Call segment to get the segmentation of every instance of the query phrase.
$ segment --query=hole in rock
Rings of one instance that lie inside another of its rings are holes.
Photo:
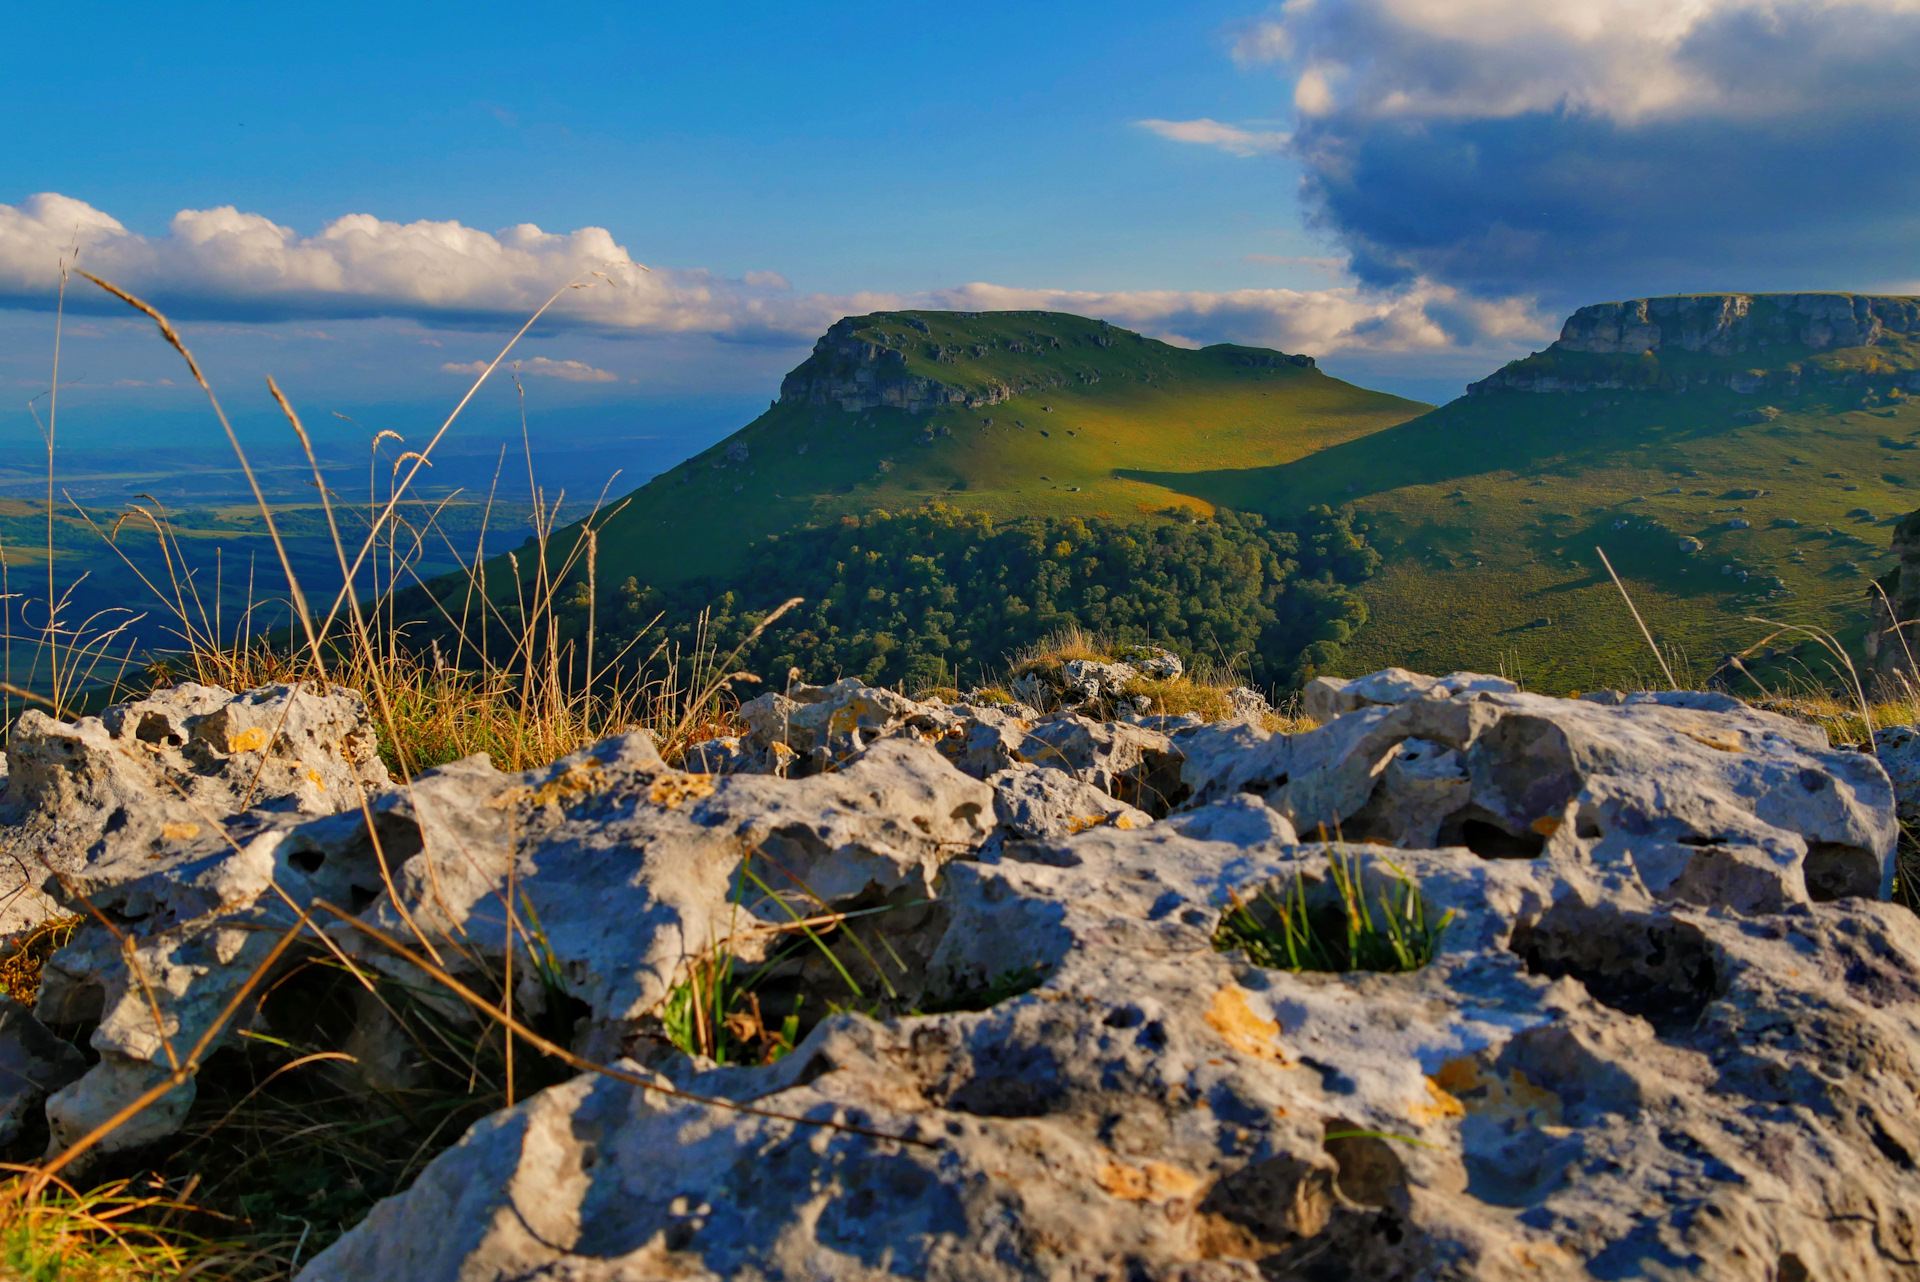
[[[1646,1018],[1663,1037],[1688,1032],[1717,992],[1719,981],[1711,947],[1702,932],[1684,921],[1608,910],[1558,906],[1533,923],[1522,923],[1508,945],[1532,973],[1552,978],[1571,977],[1579,980],[1596,1001],[1628,1014]]]
[[[149,712],[143,715],[136,729],[136,738],[144,742],[168,746],[179,746],[184,740],[174,732],[171,723],[164,715],[157,712]]]
[[[952,917],[949,907],[909,885],[885,894],[872,885],[856,895],[824,901],[816,896],[812,880],[769,852],[772,847],[791,857],[808,846],[826,848],[811,830],[795,824],[764,843],[762,856],[748,861],[739,886],[741,933],[685,958],[666,997],[638,1030],[634,1054],[651,1061],[680,1052],[734,1065],[768,1064],[789,1054],[824,1018],[846,1011],[881,1018],[949,1010],[982,1009],[1038,985],[1047,972],[1030,965],[949,981],[930,992],[927,966]]]
[[[424,1163],[458,1141],[469,1125],[506,1104],[506,1048],[495,1022],[467,1018],[465,1006],[423,981],[394,979],[362,966],[378,990],[372,995],[326,952],[292,958],[264,984],[258,1017],[239,1016],[237,1041],[211,1055],[197,1076],[197,1095],[180,1133],[143,1152],[115,1157],[101,1178],[150,1170],[177,1187],[195,1178],[195,1205],[223,1216],[222,1232],[284,1242],[287,1225],[312,1224],[307,1242],[321,1248],[363,1218],[379,1199],[405,1190]],[[565,1046],[584,1007],[561,991],[520,984],[519,1020]],[[573,1077],[574,1070],[517,1042],[513,1052],[515,1100]],[[500,975],[467,971],[460,978],[498,1008],[502,998]]]
[[[1117,799],[1144,811],[1158,819],[1163,818],[1191,796],[1191,789],[1182,779],[1180,771],[1185,759],[1178,754],[1148,751],[1139,766],[1114,778],[1111,794]]]
[[[1477,805],[1468,805],[1442,821],[1436,842],[1443,847],[1464,847],[1485,859],[1535,859],[1545,851],[1546,837],[1533,831],[1511,832],[1495,814]]]
[[[1334,1212],[1333,1172],[1290,1155],[1283,1154],[1252,1164],[1219,1180],[1196,1208],[1200,1257],[1264,1260],[1296,1242],[1322,1234]]]
[[[1217,952],[1242,951],[1253,964],[1268,969],[1338,973],[1356,971],[1407,973],[1424,967],[1439,953],[1442,936],[1453,915],[1431,912],[1417,884],[1391,861],[1331,846],[1326,876],[1297,875],[1286,881],[1232,893],[1211,941]]]
[[[1803,869],[1809,895],[1814,901],[1831,901],[1849,897],[1879,898],[1882,879],[1880,861],[1869,849],[1844,843],[1810,842]]]
[[[1345,1119],[1334,1119],[1327,1122],[1323,1148],[1336,1161],[1338,1172],[1335,1183],[1340,1192],[1352,1201],[1364,1206],[1380,1207],[1388,1205],[1407,1182],[1407,1173],[1389,1138]]]
[[[291,852],[288,857],[288,863],[301,872],[310,876],[318,872],[325,862],[326,858],[324,852],[316,849],[304,849]]]

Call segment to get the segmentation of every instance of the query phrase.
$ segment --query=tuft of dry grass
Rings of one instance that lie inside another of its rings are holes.
[[[156,1282],[193,1279],[221,1282],[288,1277],[292,1260],[254,1247],[202,1236],[183,1227],[182,1221],[207,1219],[201,1208],[159,1186],[154,1192],[140,1192],[132,1181],[118,1181],[84,1192],[57,1180],[32,1196],[13,1196],[0,1201],[0,1276],[11,1282]],[[10,1184],[33,1175],[32,1167],[0,1166]]]
[[[1174,716],[1196,714],[1208,722],[1223,720],[1232,715],[1232,704],[1225,687],[1201,684],[1183,676],[1172,679],[1137,678],[1126,685],[1121,693],[1130,697],[1147,697],[1151,702],[1150,713]]]
[[[1127,698],[1143,696],[1150,700],[1150,715],[1197,715],[1209,723],[1232,717],[1234,707],[1228,691],[1243,684],[1231,662],[1216,663],[1202,660],[1178,677],[1172,679],[1136,677],[1120,693]],[[1118,642],[1097,633],[1073,627],[1055,634],[1017,653],[1012,660],[1007,682],[1035,674],[1054,687],[1062,685],[1064,665],[1074,659],[1105,664],[1135,662],[1148,647],[1133,642]],[[1267,729],[1289,732],[1312,728],[1313,723],[1295,715],[1270,715],[1262,720]],[[1006,696],[1005,685],[995,685],[988,693]],[[1128,708],[1113,708],[1108,711],[1132,711]]]
[[[1105,663],[1113,662],[1114,645],[1104,638],[1076,627],[1052,635],[1016,653],[1010,665],[1010,677],[1015,678],[1036,673],[1049,678],[1057,678],[1066,662],[1077,660]]]
[[[84,918],[76,915],[47,919],[7,943],[4,954],[0,954],[0,990],[30,1009],[38,999],[42,969],[47,958],[69,942]]]

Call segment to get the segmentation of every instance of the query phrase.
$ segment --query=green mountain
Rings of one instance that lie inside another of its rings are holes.
[[[1580,308],[1554,344],[1470,387],[1468,396],[1405,423],[1280,466],[1186,478],[1185,488],[1203,499],[1266,491],[1261,511],[1280,511],[1337,494],[1354,502],[1385,565],[1359,589],[1371,621],[1346,647],[1341,666],[1358,672],[1394,663],[1429,670],[1507,668],[1543,691],[1588,688],[1658,671],[1594,549],[1604,549],[1659,641],[1675,648],[1696,682],[1711,673],[1720,656],[1764,641],[1773,630],[1754,617],[1857,635],[1870,576],[1889,568],[1888,528],[1920,499],[1920,332],[1920,299],[1836,294],[1764,295],[1722,294],[1645,299]],[[1773,649],[1805,638],[1790,632]]]
[[[1718,294],[1634,300],[1580,308],[1548,349],[1512,363],[1437,410],[1330,379],[1307,358],[1230,345],[1182,350],[1097,321],[1051,313],[879,313],[837,322],[753,424],[635,492],[599,535],[599,581],[626,598],[598,618],[687,620],[712,604],[723,636],[743,636],[764,609],[791,594],[809,597],[753,662],[894,681],[909,673],[989,673],[1001,650],[1048,627],[1082,623],[1216,657],[1252,654],[1247,670],[1277,684],[1317,669],[1353,673],[1390,665],[1510,671],[1546,692],[1652,679],[1657,668],[1595,549],[1604,549],[1684,680],[1698,681],[1782,623],[1858,636],[1870,577],[1889,567],[1887,527],[1920,500],[1920,299],[1834,294]]]
[[[736,574],[766,537],[849,514],[917,509],[935,501],[1003,520],[1025,516],[1165,522],[1173,510],[1209,516],[1215,506],[1253,505],[1261,496],[1210,480],[1204,497],[1184,485],[1184,478],[1280,466],[1394,426],[1428,407],[1328,377],[1307,357],[1226,344],[1188,351],[1103,322],[1059,313],[909,311],[848,317],[833,325],[783,384],[780,398],[747,427],[633,492],[599,536],[600,581],[658,586]]]

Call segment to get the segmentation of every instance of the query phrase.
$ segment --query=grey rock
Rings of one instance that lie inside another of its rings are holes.
[[[1233,719],[1251,719],[1257,721],[1273,713],[1273,709],[1268,699],[1259,691],[1247,686],[1235,686],[1226,691]]]
[[[1169,737],[1146,727],[1126,722],[1103,722],[1068,713],[1037,722],[1027,731],[1020,748],[1024,759],[1038,765],[1054,767],[1103,792],[1146,810],[1164,810],[1179,782],[1180,759]]]
[[[1140,670],[1128,663],[1103,663],[1087,660],[1069,660],[1061,665],[1062,680],[1061,701],[1063,705],[1076,707],[1116,698],[1123,692],[1125,686],[1141,676]]]
[[[767,926],[790,920],[781,903],[740,891],[741,866],[750,857],[765,858],[782,886],[806,886],[805,904],[925,899],[944,862],[983,843],[994,827],[994,790],[957,772],[926,744],[884,740],[833,772],[806,779],[686,773],[665,766],[646,734],[629,734],[536,770],[503,775],[477,756],[431,772],[371,802],[372,830],[358,813],[265,829],[238,848],[212,849],[94,891],[94,907],[120,920],[134,947],[128,952],[103,928],[87,924],[45,966],[39,1012],[56,1021],[98,1017],[92,1043],[102,1058],[81,1080],[52,1096],[46,1109],[56,1145],[83,1134],[164,1075],[169,1040],[178,1048],[200,1038],[299,912],[322,902],[348,907],[381,930],[438,943],[449,966],[504,957],[505,923],[500,904],[509,877],[546,929],[547,945],[590,1013],[583,1044],[615,1046],[664,996],[685,963],[746,918]],[[175,1129],[194,1095],[191,1081],[108,1139],[106,1148],[135,1148]],[[337,923],[328,928],[348,954],[368,952],[364,937]],[[749,934],[736,951],[752,961],[769,937]],[[375,950],[368,964],[405,970]]]
[[[1365,707],[1304,734],[1259,738],[1248,728],[1206,728],[1182,736],[1182,782],[1191,805],[1242,792],[1255,792],[1299,829],[1400,846],[1463,845],[1491,858],[1554,858],[1589,866],[1659,899],[1751,911],[1779,911],[1790,903],[1847,896],[1885,897],[1890,891],[1897,831],[1888,776],[1871,756],[1831,750],[1822,730],[1745,706],[1726,694],[1694,692],[1625,695],[1614,705],[1484,689],[1442,697],[1439,684],[1400,676],[1359,681],[1377,696],[1403,691],[1403,702]]]
[[[43,1026],[29,1010],[11,997],[0,993],[0,1146],[11,1146],[18,1138],[31,1110],[39,1106],[48,1094],[77,1079],[87,1066],[82,1052]]]
[[[875,738],[895,730],[911,718],[928,716],[933,708],[892,691],[865,686],[855,678],[847,678],[822,687],[796,685],[789,694],[767,693],[741,706],[740,717],[750,728],[750,741],[761,750],[779,741],[804,757],[817,753],[829,756],[836,750],[856,753]]]
[[[1910,1221],[1920,983],[1920,924],[1901,908],[1853,899],[1748,916],[1661,903],[1558,857],[1491,861],[1466,852],[1348,850],[1369,895],[1405,871],[1449,922],[1433,963],[1410,974],[1312,974],[1265,970],[1211,945],[1227,897],[1301,884],[1315,903],[1331,897],[1327,848],[1296,845],[1269,807],[1238,795],[1139,832],[1102,826],[993,864],[948,864],[925,978],[930,991],[969,992],[1015,969],[1045,977],[1038,988],[979,1011],[875,1021],[852,1013],[829,1017],[776,1066],[669,1079],[623,1063],[633,1077],[736,1098],[774,1117],[679,1100],[628,1082],[586,1075],[486,1120],[303,1270],[300,1282],[386,1277],[634,1280],[670,1277],[1021,1279],[1040,1277],[1291,1278],[1699,1277],[1768,1282],[1785,1277],[1895,1279],[1911,1269],[1883,1246]],[[1834,1071],[1864,1057],[1873,1072]]]
[[[1121,647],[1115,654],[1118,660],[1136,669],[1139,675],[1156,680],[1171,680],[1180,678],[1185,672],[1184,664],[1177,654],[1163,648],[1140,644]]]
[[[1122,829],[1145,827],[1155,822],[1150,814],[1122,802],[1060,769],[1018,763],[986,780],[994,789],[996,816],[1005,835],[1015,839],[1064,838],[1093,827],[1107,824]]]
[[[0,822],[0,934],[30,926],[102,884],[148,873],[186,850],[225,843],[277,818],[324,815],[359,806],[363,798],[391,785],[361,696],[340,687],[274,686],[239,694],[187,682],[68,724],[31,709],[20,716],[7,744],[9,822]]]
[[[1509,693],[1519,690],[1516,684],[1504,678],[1482,674],[1458,672],[1439,678],[1425,676],[1397,668],[1390,668],[1365,677],[1349,680],[1331,677],[1318,677],[1309,682],[1303,692],[1303,703],[1308,716],[1317,721],[1325,722],[1345,713],[1372,705],[1398,704],[1414,698],[1446,699],[1458,694],[1485,691]]]
[[[1903,725],[1883,728],[1873,734],[1873,754],[1889,776],[1895,794],[1897,814],[1903,823],[1920,823],[1920,727]]]

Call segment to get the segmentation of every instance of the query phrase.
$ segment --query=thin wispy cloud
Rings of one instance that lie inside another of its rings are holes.
[[[1182,121],[1146,119],[1134,123],[1170,141],[1208,146],[1242,157],[1285,152],[1291,137],[1283,132],[1245,129],[1206,118]]]
[[[511,362],[507,368],[522,375],[553,378],[568,382],[587,383],[617,383],[620,377],[616,373],[574,360],[555,360],[544,357],[535,357],[530,359]],[[439,365],[443,372],[477,377],[486,371],[489,362],[476,360],[464,363],[448,362]]]

